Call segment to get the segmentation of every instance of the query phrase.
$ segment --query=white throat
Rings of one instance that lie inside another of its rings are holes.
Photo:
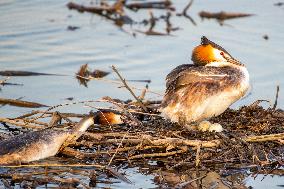
[[[242,80],[242,82],[241,82],[243,86],[241,86],[245,88],[249,86],[249,74],[247,68],[244,66],[242,66],[230,63],[230,62],[225,61],[219,62],[221,61],[217,62],[217,61],[215,62],[211,62],[205,65],[207,67],[222,67],[227,66],[237,69],[241,71],[243,75]]]
[[[228,66],[233,67],[241,67],[239,66],[226,61],[214,61],[216,62],[211,62],[205,65],[205,66],[220,67]]]

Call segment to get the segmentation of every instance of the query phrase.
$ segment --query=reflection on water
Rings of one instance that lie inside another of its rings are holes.
[[[127,79],[151,79],[150,89],[161,94],[163,93],[165,86],[164,79],[167,73],[177,65],[190,62],[191,51],[195,45],[200,44],[200,37],[204,35],[226,48],[233,56],[248,66],[251,77],[252,88],[251,95],[234,105],[234,107],[252,102],[258,99],[267,99],[273,102],[275,97],[276,85],[280,85],[279,107],[284,108],[284,96],[281,91],[284,85],[284,75],[283,53],[284,31],[283,20],[284,8],[273,6],[274,2],[262,0],[242,1],[233,0],[229,2],[225,0],[217,0],[211,3],[205,0],[195,1],[189,12],[197,24],[195,27],[188,19],[174,16],[170,19],[173,25],[182,29],[173,32],[171,36],[147,36],[139,33],[134,37],[128,33],[121,30],[110,22],[102,18],[87,13],[81,14],[75,11],[71,11],[66,8],[66,1],[40,1],[36,0],[22,1],[5,0],[0,2],[0,70],[22,70],[49,73],[64,74],[68,76],[12,77],[9,82],[25,84],[22,86],[5,86],[0,92],[1,97],[16,99],[22,97],[26,100],[39,102],[43,104],[54,105],[66,102],[66,98],[72,97],[77,101],[95,99],[105,96],[124,99],[132,98],[125,89],[119,89],[116,85],[101,81],[91,81],[87,88],[78,84],[74,75],[81,65],[88,63],[90,67],[111,72],[110,65],[115,65]],[[254,16],[246,18],[226,21],[226,25],[222,27],[214,20],[202,20],[197,16],[201,10],[216,12],[223,10],[230,12],[241,12],[255,14]],[[27,109],[5,106],[0,109],[0,117],[12,117],[31,111]],[[59,109],[65,111],[85,113],[91,109],[81,106],[70,106]],[[148,15],[147,9],[131,15],[140,22],[144,19],[143,15]],[[180,13],[188,1],[175,1],[174,4]],[[248,185],[254,185],[259,189],[259,180],[248,179]],[[145,179],[140,174],[131,173],[138,184],[141,178]],[[157,30],[161,31],[165,29],[165,24],[157,24]],[[161,99],[158,95],[148,93],[148,98]],[[154,15],[158,17],[162,14],[167,14],[163,11],[154,11]],[[143,89],[145,83],[130,83]],[[68,26],[75,26],[80,28],[73,31],[67,30]],[[130,26],[126,26],[124,31],[134,31]],[[106,78],[111,79],[116,78],[115,74],[111,74]],[[269,35],[269,40],[263,39],[263,35]],[[143,31],[143,26],[136,26]],[[271,184],[270,177],[266,182]],[[153,183],[149,179],[146,183]],[[83,2],[88,5],[88,0]]]

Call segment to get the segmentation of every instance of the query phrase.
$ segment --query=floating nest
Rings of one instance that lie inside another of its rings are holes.
[[[237,110],[229,109],[219,116],[212,118],[210,122],[219,123],[226,129],[220,133],[210,132],[190,131],[180,125],[167,121],[160,116],[157,110],[160,102],[145,102],[142,109],[140,105],[130,101],[126,102],[105,98],[104,100],[114,105],[115,109],[110,109],[118,114],[122,114],[125,123],[121,125],[96,125],[92,127],[80,138],[75,142],[64,148],[57,156],[61,161],[67,161],[68,165],[71,157],[74,167],[87,166],[93,166],[99,170],[95,175],[101,175],[109,176],[106,167],[121,168],[141,167],[140,172],[147,174],[152,174],[156,175],[154,182],[162,186],[181,188],[188,187],[208,186],[217,180],[221,181],[219,185],[239,187],[243,184],[239,179],[232,181],[232,175],[245,174],[270,173],[280,171],[283,175],[283,168],[284,118],[284,110],[270,108],[265,109],[256,103],[242,107]],[[70,120],[76,117],[85,117],[83,114],[62,113],[49,111],[43,112],[34,110],[32,113],[21,116],[15,119],[1,119],[2,124],[12,133],[27,132],[27,128],[39,129],[49,124],[36,119],[50,117],[54,121],[54,116],[61,117],[56,121],[65,120],[62,124],[56,125],[56,127],[73,127],[76,123]],[[76,180],[46,180],[29,172],[29,180],[24,174],[12,176],[7,173],[0,175],[9,183],[20,183],[27,180],[33,183],[39,179],[43,183],[71,184],[73,186],[81,182]],[[113,170],[112,174],[125,181],[131,182],[121,175],[119,177]],[[92,176],[90,180],[93,184],[100,181]],[[40,164],[44,163],[44,167],[48,167],[48,160],[42,160]],[[209,175],[212,179],[205,183]],[[16,128],[11,125],[22,126]],[[223,180],[230,177],[229,181]],[[111,111],[109,109],[99,111]]]

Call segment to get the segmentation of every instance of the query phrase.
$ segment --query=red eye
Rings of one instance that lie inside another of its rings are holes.
[[[223,57],[224,53],[225,52],[220,52],[220,56],[221,54]]]

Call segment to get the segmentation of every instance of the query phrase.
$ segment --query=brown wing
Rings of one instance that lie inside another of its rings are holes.
[[[193,67],[196,67],[196,65],[190,64],[184,64],[180,65],[173,69],[166,77],[166,82],[167,80],[166,87],[168,87],[168,84],[172,83],[170,82],[176,79],[179,74],[180,73],[185,70]]]
[[[171,91],[175,85],[175,83],[177,79],[180,75],[182,73],[186,70],[190,70],[192,68],[196,67],[196,65],[190,64],[182,64],[184,65],[180,65],[173,69],[166,77],[166,95],[170,89]]]
[[[227,86],[233,85],[237,83],[235,69],[233,72],[232,68],[226,67],[221,68],[215,67],[191,66],[183,69],[176,70],[178,67],[169,74],[167,78],[167,82],[166,87],[167,85],[166,93],[162,105],[163,108],[172,102],[176,102],[177,100],[182,101],[187,99],[188,102],[204,100],[205,98],[221,91]]]

